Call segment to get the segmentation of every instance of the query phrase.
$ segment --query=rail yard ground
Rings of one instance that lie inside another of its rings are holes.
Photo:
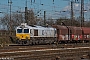
[[[7,44],[2,47],[1,45],[0,50],[0,59],[6,60],[4,59],[9,60],[81,60],[88,59],[89,60],[90,58],[90,43],[79,43],[77,44],[62,44],[54,45],[56,44],[48,45],[38,45],[28,46],[24,46],[13,44],[15,45],[11,44]]]

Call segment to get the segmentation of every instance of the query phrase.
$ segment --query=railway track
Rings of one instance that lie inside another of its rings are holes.
[[[82,55],[86,56],[85,55],[87,56],[89,54],[90,50],[90,44],[88,43],[81,43],[79,44],[62,44],[54,45],[56,44],[50,45],[39,45],[27,46],[13,45],[14,44],[7,45],[3,46],[5,47],[0,47],[0,59],[6,59],[10,60],[8,59],[15,60],[27,60],[25,59],[29,60],[27,59],[36,60],[34,59],[38,60],[42,60],[45,59],[46,60],[50,60],[57,59],[57,57],[61,60],[65,59],[63,60],[68,59],[68,57],[72,59],[75,59],[75,57],[79,58],[84,56]],[[62,57],[64,58],[59,58]],[[78,58],[77,60],[79,60]]]
[[[25,46],[14,44],[8,44],[2,47],[0,47],[0,52],[4,51],[8,51],[21,50],[31,50],[42,49],[46,49],[50,48],[48,49],[52,48],[50,49],[55,48],[53,49],[58,48],[69,48],[82,47],[89,47],[90,45],[89,43],[79,43],[81,44],[77,43],[79,44],[62,44],[54,45],[56,44],[48,45],[37,45],[29,46]]]
[[[33,46],[25,45],[13,44],[6,44],[2,46],[2,44],[0,47],[1,49],[6,48],[6,49],[9,48],[20,48],[18,47],[26,48],[24,47],[31,48],[37,48],[41,47],[39,48],[43,47],[44,49],[44,47],[49,48],[63,48],[72,47],[70,48],[77,47],[86,47],[90,46],[90,43],[80,43],[74,44],[76,43],[72,44],[74,43],[70,44],[57,44],[45,45],[31,45]]]
[[[19,50],[15,51],[17,50],[13,51],[1,52],[0,53],[0,58],[8,58],[16,60],[19,59],[28,59],[26,58],[31,59],[41,59],[42,60],[44,57],[45,59],[46,60],[46,58],[49,59],[51,59],[49,58],[53,59],[57,56],[62,57],[63,57],[64,60],[66,56],[66,58],[67,58],[71,56],[72,58],[74,56],[79,57],[77,56],[82,57],[84,56],[82,55],[87,55],[89,53],[90,49],[90,47],[78,47],[76,48],[62,48],[50,49],[52,48],[48,49],[43,49],[29,50],[22,50],[24,51]],[[52,58],[53,56],[54,58]],[[62,59],[61,57],[60,59]]]

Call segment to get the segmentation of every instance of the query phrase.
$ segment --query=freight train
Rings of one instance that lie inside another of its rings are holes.
[[[68,26],[54,25],[51,27],[47,26],[43,26],[31,25],[27,25],[26,23],[22,23],[21,25],[16,28],[16,32],[17,42],[19,44],[25,45],[26,43],[26,45],[41,44],[45,44],[60,43],[76,43],[89,42],[90,38],[90,28],[86,27],[80,27]]]

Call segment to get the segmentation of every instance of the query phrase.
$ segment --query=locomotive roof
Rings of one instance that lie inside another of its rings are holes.
[[[52,29],[54,28],[52,27],[47,27],[43,26],[33,25],[21,24],[21,25],[17,27],[17,29],[24,28],[28,28],[35,29],[39,28],[37,29],[45,29],[43,28],[47,29],[45,28]]]

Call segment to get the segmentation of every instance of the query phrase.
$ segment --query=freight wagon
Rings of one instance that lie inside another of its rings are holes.
[[[53,27],[56,28],[57,31],[57,40],[59,43],[82,43],[82,42],[89,42],[90,39],[90,28],[89,27],[74,27],[74,26],[68,26],[66,27],[66,26],[61,26],[61,25],[54,25]],[[67,27],[69,27],[67,28]]]

